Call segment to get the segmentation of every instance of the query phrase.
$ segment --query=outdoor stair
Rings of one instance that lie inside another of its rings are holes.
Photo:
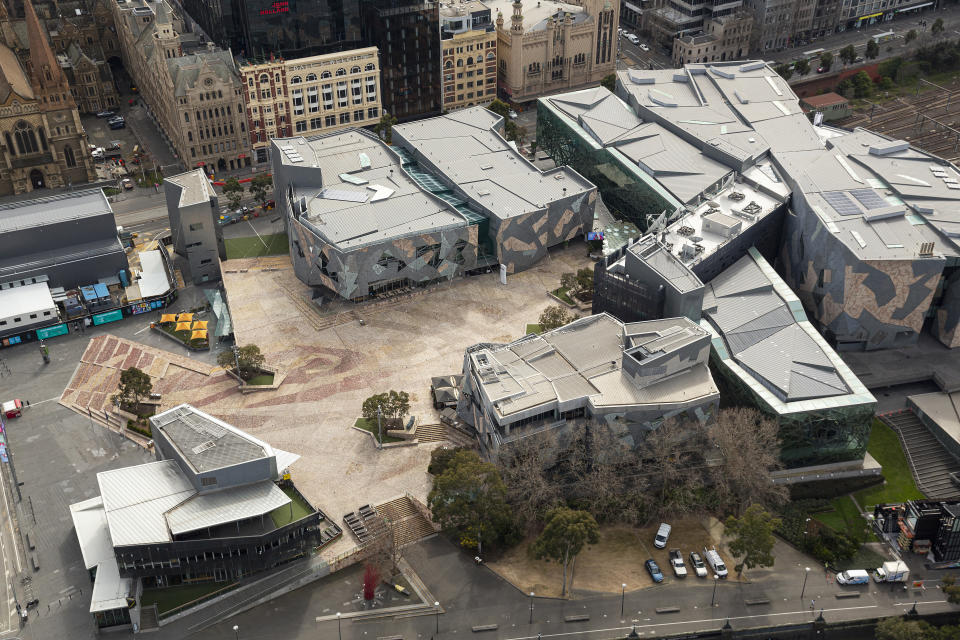
[[[408,497],[404,496],[376,506],[376,511],[396,529],[396,544],[401,547],[420,540],[435,533],[433,526],[424,517],[417,508],[413,505]]]
[[[159,624],[156,605],[149,605],[151,606],[142,607],[140,611],[140,632],[155,630],[159,629]]]
[[[952,480],[950,476],[951,472],[960,472],[960,461],[951,455],[910,409],[880,416],[881,420],[897,432],[918,488],[929,498],[934,499],[957,498],[960,494],[960,488]]]
[[[444,442],[448,442],[456,446],[471,447],[475,445],[475,439],[464,431],[446,424],[438,423],[439,424],[418,425],[416,429],[416,437],[419,443]]]

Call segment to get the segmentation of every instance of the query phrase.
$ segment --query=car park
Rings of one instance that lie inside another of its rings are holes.
[[[663,582],[664,577],[657,564],[653,559],[648,559],[645,563],[645,567],[650,575],[654,582],[659,583]]]
[[[704,558],[717,577],[724,579],[728,577],[728,571],[723,561],[718,552],[714,548],[710,549],[704,548]]]
[[[666,523],[661,523],[656,534],[654,544],[656,548],[665,548],[671,532],[671,526]]]
[[[837,584],[848,585],[868,584],[870,580],[870,574],[865,570],[847,570],[837,574],[836,578]]]
[[[669,561],[674,573],[677,578],[685,578],[687,575],[687,570],[685,566],[682,554],[679,549],[674,549],[669,551]]]
[[[695,551],[692,551],[689,555],[689,559],[691,567],[698,577],[704,578],[707,577],[708,573],[706,566],[701,555]]]

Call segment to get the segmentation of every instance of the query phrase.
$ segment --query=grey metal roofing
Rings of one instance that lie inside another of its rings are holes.
[[[89,189],[50,196],[0,205],[0,234],[17,230],[33,228],[70,221],[76,221],[106,214],[112,215],[112,210],[106,197],[100,189]]]
[[[811,335],[812,328],[803,315],[800,319],[778,292],[769,272],[762,269],[753,253],[748,253],[707,285],[703,314],[720,333],[732,358],[782,401],[787,402],[850,394],[851,389],[825,349],[830,349]]]
[[[188,405],[180,405],[150,418],[153,429],[161,432],[180,453],[195,473],[201,473],[258,459],[273,456],[273,451],[268,445],[245,433],[223,422]]]
[[[630,246],[627,250],[635,255],[658,273],[678,291],[682,293],[686,293],[703,287],[702,281],[672,253],[660,244],[654,236],[648,236]]]
[[[211,196],[215,195],[212,184],[204,169],[199,168],[180,174],[165,178],[165,182],[178,186],[181,190],[179,206],[184,207],[201,203],[209,202]]]
[[[89,611],[93,613],[127,607],[126,598],[131,594],[133,581],[129,578],[121,578],[110,536],[109,527],[101,496],[70,505],[71,517],[80,546],[85,568],[96,569],[96,574]]]
[[[270,480],[232,488],[211,493],[197,494],[170,510],[166,516],[170,532],[174,536],[181,534],[268,514],[272,511],[291,502],[290,498]]]
[[[98,473],[97,478],[109,528],[111,541],[114,547],[164,542],[171,540],[164,514],[197,492],[173,460],[164,460],[155,462]]]

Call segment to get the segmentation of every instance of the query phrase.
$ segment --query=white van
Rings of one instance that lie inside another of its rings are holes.
[[[665,523],[661,523],[656,534],[654,543],[656,548],[664,548],[666,545],[672,529],[670,524]]]
[[[852,585],[867,584],[870,579],[869,573],[865,570],[847,570],[836,575],[836,580],[839,584],[846,585]]]
[[[723,561],[718,552],[714,549],[710,549],[704,548],[704,557],[707,563],[711,568],[717,577],[725,579],[728,575],[728,572]]]

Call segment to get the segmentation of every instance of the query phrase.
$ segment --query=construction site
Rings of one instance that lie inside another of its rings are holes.
[[[960,80],[954,79],[948,86],[940,86],[921,79],[919,91],[915,95],[902,96],[881,104],[868,103],[849,118],[836,121],[836,125],[849,129],[863,127],[896,139],[908,141],[915,147],[954,163],[960,160]]]

